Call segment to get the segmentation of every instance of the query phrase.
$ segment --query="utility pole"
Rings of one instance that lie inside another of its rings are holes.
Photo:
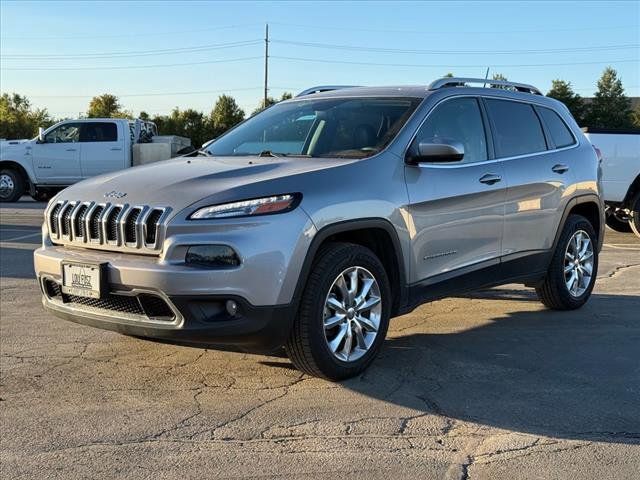
[[[267,23],[265,26],[265,47],[264,80],[264,91],[263,108],[267,108],[268,88],[268,66],[269,44],[269,27]]]

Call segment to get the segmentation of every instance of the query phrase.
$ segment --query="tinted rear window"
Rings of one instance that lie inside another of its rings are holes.
[[[565,123],[556,112],[550,109],[542,107],[539,107],[539,111],[544,121],[554,143],[556,148],[566,147],[574,144],[575,140],[571,132]]]
[[[540,121],[531,105],[525,103],[503,100],[487,99],[488,112],[493,122],[495,145],[499,157],[508,157],[545,151],[547,147]]]
[[[80,142],[108,142],[117,141],[117,128],[115,123],[109,122],[92,122],[83,124],[80,134]]]

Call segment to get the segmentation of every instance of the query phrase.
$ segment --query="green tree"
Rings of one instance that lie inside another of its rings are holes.
[[[492,79],[493,80],[503,81],[507,81],[507,77],[506,77],[500,73],[495,73],[497,74],[493,74]],[[507,86],[497,85],[491,85],[491,88],[510,90],[511,88]]]
[[[152,120],[157,126],[160,134],[169,135],[178,135],[190,138],[193,146],[198,148],[205,142],[213,137],[209,122],[207,118],[204,114],[193,109],[181,110],[176,106],[169,115],[156,115]]]
[[[584,120],[585,108],[584,102],[582,98],[572,90],[571,83],[560,79],[552,80],[552,86],[547,95],[549,97],[560,101],[565,104],[579,125],[582,125]]]
[[[631,119],[631,127],[636,128],[640,129],[640,103],[631,113],[630,117]]]
[[[210,122],[212,130],[212,138],[216,137],[220,135],[237,124],[244,120],[245,114],[243,110],[237,105],[237,103],[233,97],[226,95],[221,95],[218,99],[210,115]]]
[[[591,127],[610,128],[626,128],[631,126],[631,104],[629,98],[625,95],[621,80],[618,78],[616,70],[607,66],[598,82],[598,89],[591,104],[588,107],[586,117],[586,124]]]
[[[449,72],[443,76],[445,77],[443,78],[450,78],[454,77],[454,74],[450,72]]]
[[[266,102],[263,98],[258,107],[253,111],[251,115],[255,115],[265,109],[281,101],[286,100],[293,98],[293,96],[290,92],[286,92],[282,94],[282,95],[278,101],[272,97],[267,97]]]
[[[32,109],[30,102],[26,97],[15,93],[11,94],[5,93],[0,97],[0,138],[12,139],[27,138],[33,138],[37,133],[39,127],[47,127],[55,123],[48,113],[46,109]]]
[[[149,114],[145,111],[140,111],[139,115],[138,116],[139,119],[147,121],[151,119],[150,118]]]
[[[125,110],[124,111],[117,97],[111,94],[104,94],[91,98],[87,112],[87,116],[90,118],[132,118],[132,113]]]

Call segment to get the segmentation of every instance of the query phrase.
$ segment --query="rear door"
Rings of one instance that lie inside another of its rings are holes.
[[[434,107],[419,130],[410,148],[416,148],[420,141],[437,143],[439,138],[445,138],[460,142],[464,145],[465,153],[462,161],[449,163],[422,163],[416,166],[407,164],[405,171],[409,200],[410,230],[415,269],[415,281],[430,279],[435,282],[452,276],[499,263],[504,214],[505,186],[501,164],[491,159],[491,148],[487,141],[487,125],[478,98],[471,96],[459,96],[446,99]]]
[[[567,187],[571,184],[572,173],[565,151],[577,143],[573,135],[556,113],[546,108],[519,101],[485,97],[484,101],[492,128],[496,155],[502,163],[507,181],[505,218],[502,252],[504,260],[537,255],[549,250],[552,246],[566,200]],[[553,126],[555,142],[548,128],[545,133],[545,123]],[[536,263],[531,263],[532,274],[537,267]]]
[[[82,179],[80,161],[81,150],[79,139],[80,123],[66,122],[47,132],[42,143],[38,142],[33,145],[31,150],[37,182],[41,184],[62,185],[67,185]]]
[[[80,141],[82,148],[81,159],[83,179],[105,173],[126,168],[127,152],[125,148],[124,132],[119,131],[119,127],[118,123],[105,121],[106,122],[91,122],[83,123],[80,132]]]

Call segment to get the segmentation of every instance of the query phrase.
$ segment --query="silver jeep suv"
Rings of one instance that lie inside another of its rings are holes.
[[[335,380],[357,375],[371,363],[384,341],[390,318],[410,312],[422,302],[515,281],[535,288],[541,301],[551,309],[575,309],[585,304],[594,286],[604,228],[599,158],[565,107],[528,84],[446,77],[426,87],[317,87],[269,108],[226,133],[196,155],[117,172],[86,180],[63,191],[46,207],[42,247],[35,252],[35,269],[42,289],[44,306],[58,317],[131,335],[235,347],[254,352],[271,352],[283,346],[295,366],[307,373]]]

